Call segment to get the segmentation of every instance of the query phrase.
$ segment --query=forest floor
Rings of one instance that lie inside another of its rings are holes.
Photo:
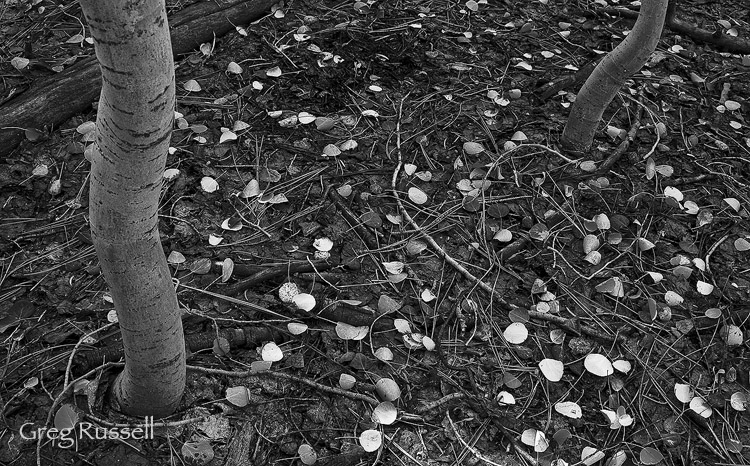
[[[24,142],[0,166],[0,465],[290,464],[488,465],[581,464],[750,465],[750,420],[747,415],[750,367],[744,333],[750,331],[750,129],[744,119],[750,104],[750,58],[720,52],[667,30],[648,64],[628,82],[606,112],[591,153],[582,158],[560,152],[557,144],[579,82],[548,92],[550,83],[569,76],[618,44],[634,24],[596,1],[492,1],[488,3],[404,0],[396,2],[297,2],[177,59],[177,118],[160,209],[160,233],[172,268],[192,352],[184,406],[147,440],[80,440],[66,449],[61,441],[27,439],[30,430],[72,421],[140,424],[107,410],[101,399],[114,370],[94,371],[104,355],[111,361],[121,355],[113,308],[87,231],[89,163],[84,154],[95,112],[81,115],[36,142]],[[20,71],[9,64],[32,46],[37,56],[64,67],[68,56],[92,54],[77,3],[4,2],[0,24],[4,92],[54,72],[44,66]],[[745,1],[681,3],[680,18],[721,34],[750,34]],[[302,292],[290,303],[281,302],[278,291],[288,281]]]

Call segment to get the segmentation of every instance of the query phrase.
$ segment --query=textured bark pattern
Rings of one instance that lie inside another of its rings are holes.
[[[640,13],[633,29],[623,41],[599,63],[580,90],[573,105],[561,139],[562,144],[565,149],[576,152],[585,152],[590,148],[596,130],[604,111],[614,98],[624,82],[643,66],[655,49],[661,35],[666,14],[668,0],[643,0]]]
[[[82,0],[81,4],[95,42],[96,54],[101,66],[102,84],[91,173],[90,210],[92,237],[105,279],[109,285],[122,331],[126,365],[113,386],[114,398],[124,412],[133,415],[167,416],[177,408],[185,387],[185,350],[179,306],[157,228],[158,201],[174,117],[174,67],[165,9],[163,0],[133,0],[126,2],[111,0]]]

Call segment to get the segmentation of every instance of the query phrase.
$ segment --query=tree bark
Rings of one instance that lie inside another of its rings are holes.
[[[185,388],[185,347],[179,306],[157,227],[158,202],[174,118],[175,91],[173,59],[164,0],[80,0],[95,44],[96,56],[101,65],[102,85],[97,118],[90,184],[90,217],[92,236],[103,274],[110,288],[121,329],[125,356],[125,368],[113,385],[113,399],[122,411],[130,415],[164,417],[175,411]]]
[[[571,109],[561,140],[563,148],[572,152],[587,152],[591,146],[595,132],[605,110],[614,98],[624,82],[643,66],[655,49],[661,35],[667,10],[668,0],[643,0],[640,12],[633,29],[623,41],[601,61],[579,91]]]

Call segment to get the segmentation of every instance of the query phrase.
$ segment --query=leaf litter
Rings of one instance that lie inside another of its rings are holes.
[[[561,12],[551,1],[505,7],[471,0],[462,5],[438,4],[403,10],[410,21],[375,3],[361,2],[327,11],[310,8],[301,17],[277,7],[272,16],[201,47],[178,66],[178,111],[160,215],[171,245],[170,264],[181,285],[180,298],[195,318],[231,327],[270,316],[242,303],[247,299],[284,317],[277,324],[293,341],[256,341],[255,351],[230,347],[228,355],[249,365],[254,378],[280,371],[319,385],[291,385],[302,400],[324,399],[328,405],[305,401],[301,411],[261,408],[274,424],[264,438],[283,437],[282,412],[316,431],[343,425],[351,431],[344,442],[368,452],[400,456],[399,447],[415,447],[413,426],[443,426],[434,443],[440,447],[472,440],[474,430],[500,432],[518,455],[534,455],[542,465],[557,461],[658,464],[688,448],[679,433],[701,428],[695,454],[709,464],[728,461],[723,452],[742,456],[747,439],[745,368],[735,357],[744,342],[750,284],[741,271],[749,270],[748,180],[747,83],[717,78],[713,67],[743,75],[742,58],[705,49],[666,32],[679,45],[664,41],[648,66],[622,90],[621,105],[610,106],[589,159],[567,162],[553,146],[576,88],[564,88],[542,101],[537,88],[585,66],[579,47],[608,50],[628,27],[603,13],[606,1]],[[103,325],[91,314],[103,301],[69,297],[67,281],[77,282],[95,262],[84,241],[36,239],[38,234],[82,228],[82,211],[47,196],[47,184],[62,177],[61,200],[74,200],[87,170],[40,157],[27,161],[20,195],[62,215],[50,225],[21,220],[12,235],[26,257],[4,280],[54,278],[56,285],[33,299],[44,306],[51,299],[54,326],[71,319],[71,306],[87,315],[64,331],[76,337],[85,325]],[[242,388],[226,380],[202,381],[205,390],[225,389],[227,404],[272,406],[281,395],[260,378]],[[314,464],[319,453],[344,456],[344,448],[327,452],[291,434],[291,445],[266,452],[266,460],[297,455],[304,464]],[[635,143],[611,169],[600,172],[603,162],[626,137],[639,109],[645,113]],[[276,270],[231,306],[225,289],[264,270]],[[92,115],[60,132],[82,146],[94,141]],[[211,444],[186,437],[182,455],[196,461],[212,456]],[[487,435],[466,451],[481,459],[500,452]],[[27,325],[27,319],[5,310],[5,332]],[[380,399],[357,405],[333,388]],[[533,412],[553,412],[555,429],[526,415]],[[10,399],[19,388],[17,364],[8,370]],[[328,270],[309,265],[320,252],[331,253]],[[514,42],[516,50],[498,59],[496,43]],[[445,409],[458,407],[470,415],[458,425]],[[413,454],[435,459],[440,455],[431,443]],[[17,70],[34,69],[20,57],[9,64]],[[13,207],[16,218],[32,218],[23,207]],[[424,38],[440,40],[446,47],[432,49]],[[436,368],[439,380],[427,379],[425,368]],[[450,27],[437,19],[446,13],[454,17]],[[226,258],[234,264],[229,276],[223,273]],[[213,361],[201,358],[195,364],[211,368]],[[724,33],[744,25],[727,22]],[[617,428],[620,438],[607,437],[606,431]],[[82,152],[68,155],[86,165]],[[283,299],[280,286],[294,282]],[[356,412],[364,431],[349,418]],[[689,15],[706,14],[691,5]],[[690,73],[675,65],[689,62]],[[98,279],[95,294],[106,291]]]

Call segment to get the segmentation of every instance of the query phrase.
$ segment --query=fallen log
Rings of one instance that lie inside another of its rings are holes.
[[[746,54],[750,53],[750,40],[731,36],[725,33],[720,29],[712,31],[700,28],[676,17],[677,0],[671,0],[669,4],[665,21],[665,27],[676,33],[684,35],[698,43],[703,43],[711,46],[720,52],[725,52],[735,54]],[[598,12],[616,15],[629,19],[637,19],[639,14],[639,10],[622,7],[608,7],[595,10]]]
[[[62,72],[39,79],[23,92],[4,103],[0,108],[0,158],[6,158],[25,138],[24,130],[31,127],[38,130],[55,128],[75,115],[88,111],[99,95],[101,87],[101,74],[95,55],[79,61]],[[269,13],[271,6],[279,0],[214,0],[194,4],[176,13],[169,18],[173,53],[175,56],[192,52],[204,43],[235,29],[235,25],[249,23]]]

